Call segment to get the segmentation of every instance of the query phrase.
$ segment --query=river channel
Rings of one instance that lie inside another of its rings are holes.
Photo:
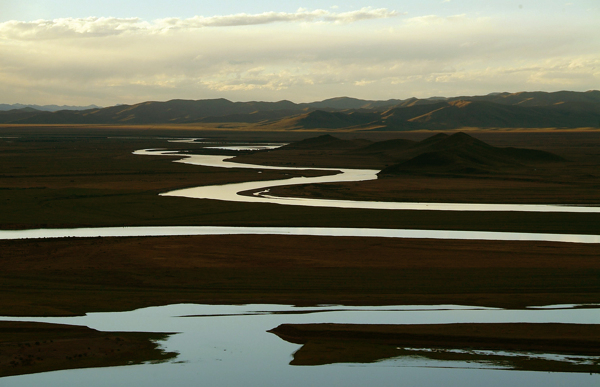
[[[284,323],[424,324],[507,322],[586,324],[600,324],[600,308],[596,305],[578,309],[570,305],[516,310],[449,305],[433,306],[395,306],[373,307],[324,306],[305,308],[282,305],[198,305],[182,304],[111,313],[92,313],[79,317],[0,317],[4,321],[27,321],[82,325],[103,331],[175,332],[161,344],[164,350],[178,352],[177,359],[165,363],[105,368],[70,370],[1,378],[2,387],[31,386],[87,386],[91,387],[118,386],[358,386],[448,386],[452,387],[489,386],[600,386],[600,375],[579,373],[514,371],[504,364],[485,360],[445,362],[415,356],[389,359],[369,364],[343,363],[318,366],[293,366],[289,364],[294,353],[301,346],[286,342],[268,331]],[[600,236],[478,232],[458,231],[291,228],[183,227],[142,227],[138,228],[115,228],[1,231],[0,239],[177,235],[251,234],[314,235],[342,235],[370,237],[508,240],[541,240],[582,243],[600,243]],[[267,182],[263,181],[223,186],[201,187],[168,192],[161,195],[236,201],[350,208],[450,210],[455,211],[523,211],[600,212],[600,207],[407,203],[363,202],[277,198],[268,195],[268,186],[324,182],[369,180],[377,177],[375,170],[344,170],[335,175],[312,178],[297,178]],[[225,161],[225,156],[199,156],[193,155],[176,161],[199,165],[232,168],[279,169],[287,168],[237,164]],[[583,363],[593,361],[598,362],[598,358],[567,358],[561,360]],[[135,153],[145,155],[174,155],[168,152],[146,150]],[[527,354],[533,357],[561,358],[551,354]],[[257,195],[238,195],[247,190],[261,190]]]
[[[93,313],[80,317],[46,318],[0,318],[4,320],[37,321],[88,326],[103,331],[179,332],[161,343],[165,350],[179,352],[177,358],[167,363],[104,368],[58,371],[47,373],[1,378],[2,387],[39,386],[51,387],[74,386],[102,387],[107,386],[246,386],[250,387],[279,386],[436,386],[464,387],[477,386],[599,386],[600,374],[514,371],[505,365],[484,360],[473,362],[445,362],[415,357],[395,358],[367,364],[352,364],[344,363],[316,366],[289,366],[293,354],[301,346],[286,342],[267,331],[283,323],[317,323],[402,324],[472,322],[516,322],[599,323],[600,308],[575,309],[568,306],[559,306],[552,308],[513,310],[448,305],[430,306],[347,307],[331,306],[304,308],[280,305],[197,305],[181,304],[115,313]],[[599,361],[593,358],[571,358],[572,362]],[[528,354],[532,356],[556,358],[556,355]]]
[[[300,168],[269,166],[237,163],[226,161],[232,156],[202,155],[182,155],[176,162],[202,166],[226,168],[246,168],[259,170],[304,170],[337,171],[337,174],[317,177],[298,177],[287,179],[268,181],[258,181],[224,185],[204,186],[166,192],[160,195],[203,199],[302,206],[362,209],[460,211],[500,211],[545,212],[596,213],[600,213],[600,206],[542,205],[520,204],[495,204],[449,203],[388,202],[293,198],[289,197],[275,197],[268,194],[271,187],[286,185],[365,181],[377,179],[378,170],[360,169],[308,168]],[[147,150],[140,150],[133,153],[139,155],[160,155],[169,156],[180,155],[175,151]],[[259,191],[251,195],[241,195],[240,192]]]

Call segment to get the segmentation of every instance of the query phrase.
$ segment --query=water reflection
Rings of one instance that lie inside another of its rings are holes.
[[[318,177],[298,177],[289,179],[240,183],[214,186],[206,186],[170,191],[160,195],[169,196],[241,202],[266,203],[301,206],[364,209],[408,210],[465,211],[504,211],[537,212],[600,213],[600,207],[593,207],[562,205],[499,204],[447,203],[418,203],[359,201],[343,200],[291,198],[276,197],[268,195],[268,188],[278,186],[323,183],[364,181],[377,179],[378,170],[356,169],[308,168],[277,167],[227,162],[228,156],[198,155],[181,155],[182,158],[175,162],[212,167],[287,170],[307,170],[338,171],[338,174]],[[149,150],[140,150],[133,153],[139,155],[164,155],[173,156],[177,152],[171,151]],[[239,195],[241,191],[262,191],[257,195]]]
[[[600,235],[558,234],[497,232],[436,230],[385,229],[349,228],[288,227],[249,227],[207,226],[160,226],[156,227],[112,227],[65,229],[4,230],[0,230],[0,240],[51,238],[82,237],[122,237],[145,236],[182,236],[205,235],[288,235],[321,236],[370,237],[395,238],[481,240],[522,241],[539,241],[581,243],[600,243]]]
[[[104,386],[130,386],[135,385],[158,386],[170,385],[185,386],[270,386],[333,385],[348,386],[371,384],[378,386],[396,386],[403,384],[425,386],[470,386],[543,385],[598,386],[600,375],[530,372],[518,372],[490,369],[477,369],[482,366],[465,363],[459,366],[476,369],[449,369],[423,368],[425,363],[398,363],[393,361],[360,365],[339,364],[314,367],[295,367],[289,365],[293,353],[301,346],[285,342],[267,331],[283,323],[366,323],[397,324],[470,322],[550,322],[599,324],[600,309],[504,310],[500,309],[444,305],[440,306],[356,307],[327,306],[306,308],[281,305],[194,305],[184,304],[149,308],[117,313],[91,313],[83,317],[51,318],[18,318],[2,317],[1,320],[35,321],[82,325],[105,331],[129,331],[182,332],[170,337],[163,345],[166,350],[179,352],[178,358],[172,363],[101,369],[72,370],[33,375],[3,378],[2,385],[10,387],[28,385],[60,386],[69,385]]]

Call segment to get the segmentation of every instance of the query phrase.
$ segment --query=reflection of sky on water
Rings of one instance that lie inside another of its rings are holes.
[[[104,386],[162,386],[166,385],[189,386],[300,386],[304,385],[327,386],[362,386],[368,384],[379,386],[417,385],[422,386],[505,386],[509,384],[535,386],[597,386],[600,379],[599,375],[504,371],[487,369],[448,369],[422,368],[426,364],[433,367],[435,362],[396,362],[392,360],[379,363],[360,365],[340,364],[310,367],[288,366],[292,355],[300,346],[284,341],[266,331],[284,323],[392,323],[396,324],[474,322],[530,322],[599,323],[600,309],[506,310],[491,308],[447,306],[317,307],[302,308],[282,305],[201,305],[181,304],[114,313],[92,313],[86,316],[61,318],[16,318],[4,317],[0,319],[49,322],[84,325],[103,331],[132,331],[183,332],[170,337],[163,345],[166,350],[180,352],[178,358],[172,363],[101,369],[73,370],[33,375],[3,378],[2,385],[8,387],[28,385],[61,386],[67,385]],[[307,311],[313,313],[273,314],[268,312],[298,312]],[[482,367],[457,362],[456,367]]]
[[[284,341],[266,331],[284,323],[331,323],[426,324],[469,322],[546,322],[600,324],[600,308],[572,309],[564,306],[521,310],[509,310],[452,306],[352,307],[338,306],[301,308],[277,305],[193,305],[183,304],[141,309],[129,312],[95,313],[80,317],[26,318],[0,317],[4,321],[34,321],[81,325],[104,331],[178,332],[163,343],[164,349],[180,353],[174,362],[152,365],[71,370],[3,378],[2,387],[33,385],[56,387],[81,385],[90,387],[121,386],[295,386],[454,386],[459,387],[482,386],[599,386],[600,375],[515,371],[469,368],[478,367],[468,363],[458,363],[453,366],[466,368],[428,368],[437,365],[429,360],[397,363],[393,360],[368,365],[342,364],[312,367],[288,366],[292,353],[300,347]],[[0,231],[0,239],[32,237],[167,235],[247,234],[252,233],[274,234],[376,236],[418,238],[524,240],[549,240],[600,243],[600,236],[585,236],[447,231],[291,228],[165,227],[146,227],[142,228],[105,228],[93,229]],[[366,208],[407,208],[422,209],[505,211],[561,211],[600,212],[600,208],[587,208],[551,206],[503,206],[402,203],[366,202]],[[330,206],[355,208],[356,203],[348,201],[326,201],[320,204],[313,201],[258,197],[239,196],[236,192],[264,187],[264,182],[208,188],[213,199],[224,200],[272,202],[279,200],[286,204]],[[300,178],[271,182],[279,185],[292,183],[297,184],[321,181],[355,181],[375,178],[375,170],[343,170],[341,174],[311,179]],[[258,169],[286,169],[290,168],[239,165],[225,162],[221,156],[192,156],[180,162],[219,167],[248,167]],[[183,196],[180,191],[168,195]],[[278,314],[270,312],[303,312]]]
[[[237,146],[213,146],[205,147],[207,149],[233,150],[236,151],[249,151],[266,150],[275,149],[281,147],[281,145],[239,145]]]
[[[169,140],[169,142],[174,143],[204,144],[205,145],[216,144],[209,146],[204,146],[204,148],[209,149],[233,150],[238,151],[249,151],[266,150],[275,149],[287,144],[283,143],[249,143],[245,142],[241,143],[234,143],[226,142],[232,145],[215,145],[218,144],[223,144],[223,142],[200,141],[204,138],[188,138],[186,139],[179,139]]]
[[[163,196],[171,196],[229,201],[265,203],[317,207],[353,208],[358,209],[458,211],[505,211],[540,212],[600,213],[600,207],[589,207],[562,205],[499,204],[449,203],[420,203],[363,201],[321,199],[284,198],[265,195],[241,196],[239,192],[263,189],[276,186],[340,182],[350,182],[372,180],[377,179],[377,170],[350,169],[278,167],[236,163],[225,161],[231,156],[199,155],[182,155],[182,159],[175,161],[195,165],[228,168],[268,169],[283,170],[308,170],[339,171],[340,173],[328,176],[312,177],[297,177],[289,179],[267,181],[259,181],[213,186],[206,186],[177,190],[161,194]],[[173,156],[174,151],[146,150],[140,150],[133,153],[139,155],[168,155]]]
[[[139,236],[180,236],[203,235],[284,235],[329,236],[374,237],[393,238],[455,239],[467,240],[537,241],[565,242],[576,243],[600,243],[600,235],[554,234],[464,231],[430,230],[380,229],[352,228],[283,227],[234,227],[202,226],[161,226],[157,227],[115,227],[93,228],[63,229],[11,230],[0,230],[0,240],[19,239],[82,237],[116,237]]]

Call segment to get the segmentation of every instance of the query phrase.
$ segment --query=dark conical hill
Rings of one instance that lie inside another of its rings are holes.
[[[451,135],[445,135],[441,133],[419,143],[419,146],[431,150],[445,150],[465,148],[474,149],[485,149],[494,148],[487,144],[463,132],[458,132]]]
[[[438,151],[424,153],[412,159],[385,169],[380,172],[380,175],[392,175],[402,173],[419,172],[424,173],[442,173],[446,172],[459,173],[489,173],[490,168],[495,169],[497,163],[491,160],[473,155],[468,152],[454,151]]]
[[[424,140],[414,146],[405,155],[417,153],[414,157],[384,169],[378,175],[386,176],[409,173],[486,173],[497,172],[508,169],[521,168],[528,164],[566,161],[561,157],[548,152],[536,150],[513,148],[497,148],[464,133],[459,132],[449,136],[443,136],[437,135]]]

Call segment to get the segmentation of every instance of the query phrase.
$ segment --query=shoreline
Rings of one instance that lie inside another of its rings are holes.
[[[401,362],[405,359],[420,357],[435,361],[448,362],[486,363],[518,370],[600,373],[600,365],[597,360],[600,353],[600,325],[541,323],[534,324],[520,323],[463,323],[459,324],[408,325],[320,324],[283,324],[269,331],[286,341],[303,345],[294,355],[290,365],[304,366],[340,363],[371,363],[393,358]],[[588,361],[579,361],[569,356],[584,356]]]
[[[152,361],[157,362],[167,361],[174,358],[177,354],[163,351],[159,347],[158,340],[164,340],[170,334],[143,332],[103,332],[82,326],[44,323],[0,321],[0,378],[10,376],[70,369],[121,366],[139,364]]]

